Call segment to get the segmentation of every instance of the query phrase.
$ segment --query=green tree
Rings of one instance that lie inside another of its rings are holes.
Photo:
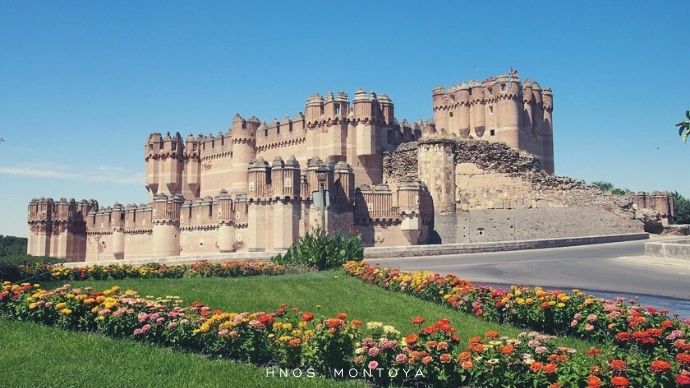
[[[682,121],[675,125],[679,128],[679,136],[681,136],[684,142],[687,141],[687,140],[690,135],[690,110],[686,112],[686,120]]]
[[[677,192],[677,191],[673,193],[675,211],[676,223],[681,224],[690,224],[690,200]]]
[[[6,236],[0,235],[0,256],[19,255],[25,255],[27,251],[27,245],[28,241],[27,238],[16,237],[12,236]]]

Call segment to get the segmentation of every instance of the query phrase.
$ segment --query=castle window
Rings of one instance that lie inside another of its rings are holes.
[[[493,136],[491,137],[495,136],[495,129],[491,129],[490,132],[490,136]]]
[[[449,116],[452,117],[453,117],[453,112],[451,112],[453,111],[449,112]]]
[[[264,136],[268,136],[268,129],[267,126],[264,130]]]
[[[278,123],[280,122],[276,123],[276,130],[277,134],[280,134],[280,123]]]
[[[288,128],[289,132],[292,132],[293,128],[292,121],[289,121],[288,124]]]
[[[335,104],[334,107],[334,113],[335,115],[339,115],[340,113],[340,104]]]
[[[505,83],[503,83],[500,85],[501,91],[502,92],[506,92],[507,88]]]
[[[177,148],[177,144],[176,142],[172,142],[172,151],[175,151]]]
[[[395,134],[392,129],[388,129],[387,134],[387,141],[389,145],[394,145],[395,141]]]
[[[492,89],[490,86],[488,89],[488,94],[491,95],[492,95]]]
[[[490,115],[491,114],[493,115],[494,114],[494,110],[493,106],[489,106]]]

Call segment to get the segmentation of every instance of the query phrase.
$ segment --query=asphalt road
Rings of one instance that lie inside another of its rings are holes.
[[[661,259],[644,256],[644,241],[637,241],[559,248],[505,252],[383,259],[372,259],[367,262],[396,267],[406,270],[428,270],[443,273],[452,273],[475,282],[496,285],[518,284],[523,285],[538,285],[553,288],[567,289],[576,288],[606,295],[623,294],[630,296],[648,296],[647,301],[661,301],[663,305],[674,305],[685,311],[689,311],[690,301],[690,260]],[[681,299],[676,301],[667,298]]]

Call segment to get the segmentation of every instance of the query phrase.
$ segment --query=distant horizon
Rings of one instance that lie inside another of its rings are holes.
[[[249,4],[162,2],[83,3],[78,1],[16,3],[3,0],[0,18],[0,139],[0,198],[0,235],[27,237],[26,211],[29,200],[39,197],[97,199],[100,206],[146,202],[148,195],[144,186],[143,144],[150,132],[192,134],[226,132],[235,113],[269,122],[304,110],[305,99],[315,93],[346,91],[351,98],[357,88],[388,94],[395,104],[396,119],[412,122],[431,118],[431,91],[436,85],[451,86],[472,79],[480,80],[515,69],[554,93],[554,147],[556,174],[592,182],[601,180],[631,191],[675,191],[690,197],[690,182],[678,171],[690,158],[690,145],[682,142],[675,126],[690,107],[687,86],[690,82],[690,37],[685,30],[684,17],[690,13],[690,2],[673,1],[663,5],[641,1],[573,4],[534,2],[517,7],[498,2],[477,3],[442,1],[420,4],[355,2],[336,6],[306,2],[298,4]]]

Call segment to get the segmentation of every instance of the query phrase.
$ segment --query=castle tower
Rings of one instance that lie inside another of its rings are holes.
[[[455,98],[458,105],[454,114],[457,118],[457,124],[453,127],[457,130],[453,132],[463,138],[467,138],[470,133],[470,103],[469,88],[466,84],[462,84],[455,92]]]
[[[151,198],[158,193],[160,178],[160,166],[159,157],[162,147],[162,137],[160,133],[153,133],[150,134],[146,143],[144,151],[146,166],[146,188]]]
[[[354,119],[357,124],[355,129],[356,137],[356,142],[357,156],[360,157],[374,155],[376,152],[376,140],[375,127],[373,123],[374,118],[373,103],[371,99],[363,88],[356,91],[353,102],[354,108]]]
[[[235,213],[233,207],[232,198],[226,190],[221,190],[218,196],[214,197],[219,209],[218,247],[220,252],[232,252],[236,240],[235,237]]]
[[[448,128],[449,124],[448,120],[449,114],[447,110],[447,96],[446,91],[442,86],[438,86],[433,89],[432,94],[432,103],[434,115],[434,119],[436,123],[439,128]]]
[[[386,125],[393,125],[395,117],[394,114],[394,105],[391,99],[385,94],[381,94],[378,98],[379,105],[382,113],[382,119]]]
[[[200,197],[200,161],[202,137],[195,137],[189,134],[185,142],[183,156],[184,164],[183,168],[184,172],[184,183],[182,189],[182,194],[185,199],[195,199]]]
[[[523,103],[521,95],[522,91],[518,80],[511,76],[503,75],[496,78],[495,86],[499,89],[495,93],[497,94],[496,99],[497,120],[496,139],[516,149],[521,149],[520,138],[520,129],[519,122],[521,108]]]
[[[422,184],[418,182],[403,182],[398,186],[397,197],[397,202],[401,220],[400,228],[404,237],[409,244],[418,244],[422,232],[422,223],[420,211],[420,193],[422,189]]]
[[[433,201],[434,213],[455,213],[456,208],[455,203],[455,192],[456,188],[455,177],[454,142],[450,140],[429,138],[420,141],[418,151],[418,173],[419,179],[427,185]]]
[[[180,195],[169,197],[163,194],[157,194],[153,200],[153,212],[152,216],[153,224],[153,233],[152,237],[153,253],[153,257],[175,256],[179,256],[180,252],[180,213],[181,207],[184,202],[184,198]]]
[[[271,189],[271,174],[269,164],[261,157],[249,163],[248,172],[248,212],[247,247],[249,251],[262,251],[272,249],[272,240],[269,236],[272,231],[272,215],[270,203]]]
[[[286,162],[279,156],[273,160],[271,171],[272,203],[272,232],[273,248],[277,250],[285,250],[289,248],[299,236],[300,204],[299,180],[300,174],[299,164],[293,155]]]
[[[242,192],[246,193],[248,189],[247,185],[248,181],[248,166],[250,162],[256,158],[256,131],[261,123],[256,118],[250,118],[250,120],[245,120],[237,113],[233,119],[231,127],[232,155],[232,166],[229,179],[230,193],[232,194]]]

